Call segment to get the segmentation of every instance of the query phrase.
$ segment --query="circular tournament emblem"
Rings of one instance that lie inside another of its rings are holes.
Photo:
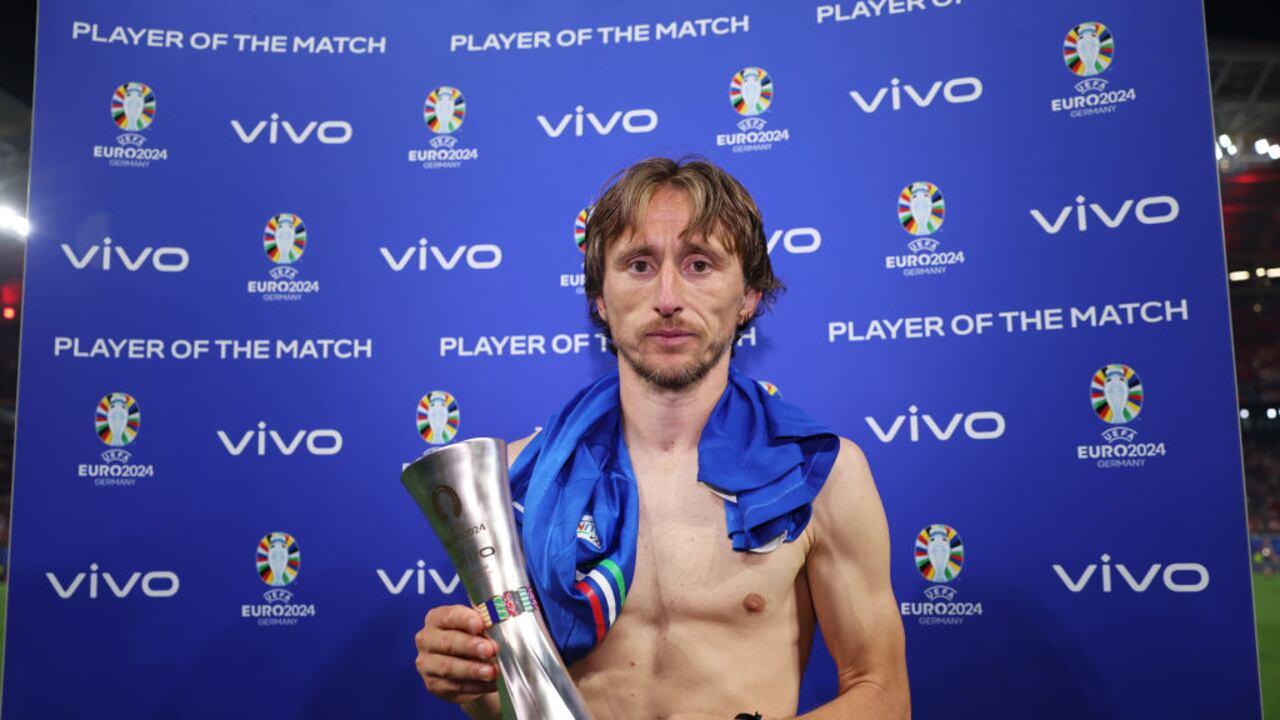
[[[430,92],[424,103],[423,114],[424,120],[429,129],[434,133],[441,134],[448,134],[457,131],[464,121],[466,111],[465,100],[459,89],[449,86],[441,86]]]
[[[936,583],[946,583],[956,578],[961,571],[964,560],[964,548],[960,537],[953,527],[943,524],[933,524],[926,527],[918,534],[915,545],[915,558],[917,569],[926,580]]]
[[[769,108],[773,100],[772,79],[763,68],[747,67],[736,73],[731,80],[729,91],[729,99],[736,112],[744,116],[754,116],[762,114]]]
[[[266,585],[277,587],[283,587],[293,582],[298,575],[300,563],[300,553],[297,540],[287,533],[277,531],[264,536],[257,546],[256,561],[258,575]]]
[[[1104,421],[1110,424],[1125,424],[1136,418],[1141,410],[1144,397],[1144,393],[1140,378],[1132,368],[1123,364],[1109,364],[1098,370],[1093,377],[1090,388],[1090,398],[1094,411]]]
[[[446,485],[438,485],[431,494],[431,502],[436,513],[440,518],[459,517],[462,511],[462,505],[459,497],[453,489]]]
[[[437,390],[422,396],[417,407],[417,429],[424,441],[431,444],[444,444],[453,440],[458,431],[460,414],[457,402],[448,392]]]
[[[138,82],[130,82],[118,87],[112,96],[111,107],[112,119],[120,129],[131,132],[142,131],[148,128],[154,120],[156,109],[155,95],[149,86]]]
[[[95,431],[104,444],[111,447],[122,447],[131,443],[137,436],[140,426],[140,412],[137,402],[131,395],[121,392],[114,392],[101,399],[97,406],[95,416]]]
[[[898,202],[898,214],[899,220],[905,230],[915,236],[925,236],[936,232],[943,223],[945,216],[945,201],[943,195],[938,187],[929,182],[919,181],[905,187],[900,194]]]
[[[306,228],[301,217],[291,213],[280,213],[269,220],[264,231],[263,243],[265,254],[276,264],[290,264],[298,260],[304,252],[307,240]]]
[[[770,382],[762,380],[757,380],[758,384],[765,389],[768,394],[772,396],[780,394],[777,386]]]
[[[1114,40],[1109,29],[1101,23],[1093,22],[1086,22],[1073,27],[1066,35],[1063,48],[1063,59],[1068,69],[1077,76],[1088,77],[1100,74],[1106,70],[1112,62],[1114,53]]]
[[[592,207],[589,206],[582,209],[575,218],[574,227],[574,240],[579,250],[585,253],[586,245],[586,227],[591,214]]]

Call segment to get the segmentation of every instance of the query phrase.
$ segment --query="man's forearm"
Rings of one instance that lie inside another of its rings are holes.
[[[887,688],[872,682],[862,682],[850,687],[833,700],[797,718],[797,720],[846,720],[850,718],[865,718],[869,720],[910,720],[910,700],[905,687]]]

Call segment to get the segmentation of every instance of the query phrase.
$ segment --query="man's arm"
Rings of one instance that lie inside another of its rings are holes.
[[[801,717],[812,720],[843,718],[910,718],[910,705],[902,623],[890,581],[890,557],[886,518],[866,460],[858,446],[843,437],[837,461],[814,505],[813,527],[815,540],[806,562],[806,572],[819,625],[838,672],[839,697]]]

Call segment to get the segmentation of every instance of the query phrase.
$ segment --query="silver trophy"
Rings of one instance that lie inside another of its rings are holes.
[[[402,471],[401,481],[420,507],[445,548],[467,592],[470,601],[486,619],[487,635],[497,643],[504,717],[513,716],[519,720],[590,720],[592,716],[573,682],[545,626],[525,569],[525,558],[513,516],[507,469],[506,444],[496,438],[476,438],[429,451]]]

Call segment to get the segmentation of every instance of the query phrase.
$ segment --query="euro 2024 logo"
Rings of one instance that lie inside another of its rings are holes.
[[[167,149],[160,147],[143,148],[148,140],[143,133],[151,127],[156,117],[157,107],[156,95],[148,85],[140,82],[126,82],[115,89],[110,100],[110,115],[114,126],[122,132],[116,136],[116,146],[94,145],[92,157],[106,159],[109,165],[116,167],[148,167],[151,161],[167,160]]]
[[[902,228],[914,238],[906,245],[912,254],[890,255],[885,257],[885,269],[900,270],[905,277],[915,277],[944,274],[950,266],[965,263],[964,251],[939,251],[940,243],[934,235],[940,231],[946,218],[946,199],[938,186],[929,181],[916,181],[904,187],[898,195],[897,206],[897,219]]]
[[[1078,95],[1051,99],[1051,112],[1067,111],[1070,117],[1077,118],[1115,112],[1120,104],[1136,100],[1136,92],[1134,88],[1108,89],[1109,82],[1101,76],[1112,66],[1116,50],[1115,39],[1110,28],[1100,22],[1089,21],[1077,24],[1068,30],[1061,49],[1062,59],[1067,69],[1074,77],[1082,78],[1073,86]]]
[[[594,206],[588,205],[580,210],[574,218],[573,227],[573,238],[575,245],[580,253],[579,261],[584,259],[587,246],[587,228]],[[585,275],[583,271],[581,262],[577,262],[576,272],[559,274],[559,287],[571,289],[575,294],[581,295],[585,292]]]
[[[422,119],[427,129],[432,135],[427,149],[412,149],[408,151],[408,162],[421,165],[425,169],[452,169],[461,167],[464,163],[478,158],[478,148],[462,146],[456,134],[460,131],[467,117],[467,101],[460,88],[448,85],[441,85],[428,92],[422,106]]]
[[[1090,405],[1096,417],[1111,426],[1101,433],[1106,444],[1077,446],[1077,459],[1095,461],[1098,468],[1143,467],[1148,458],[1162,457],[1168,452],[1164,442],[1137,442],[1138,432],[1128,425],[1137,419],[1142,410],[1146,395],[1141,379],[1133,367],[1120,363],[1112,363],[1099,368],[1093,375],[1090,385]]]
[[[130,134],[140,133],[150,127],[156,115],[156,101],[155,94],[149,86],[139,82],[128,82],[118,87],[113,94],[111,104],[111,112],[113,120],[120,129]],[[120,143],[142,145],[146,141],[141,135],[137,134],[135,139]]]
[[[454,397],[446,391],[434,390],[421,397],[417,405],[416,422],[418,433],[425,442],[434,445],[441,445],[451,442],[457,435],[460,422],[460,413],[458,404]]]
[[[133,396],[124,392],[113,392],[100,399],[95,409],[94,428],[98,439],[109,448],[101,454],[102,463],[78,464],[78,476],[92,478],[95,486],[134,486],[138,478],[154,476],[154,465],[132,463],[132,453],[124,448],[137,440],[141,427],[141,416],[139,404]]]
[[[260,580],[270,588],[262,595],[266,603],[241,606],[241,617],[254,618],[259,626],[296,626],[301,618],[316,616],[315,604],[293,603],[294,593],[284,588],[297,580],[300,570],[300,550],[298,542],[291,534],[281,531],[273,531],[262,537],[256,548],[255,563],[256,572]]]
[[[958,591],[949,584],[959,576],[965,563],[965,549],[960,536],[954,528],[946,524],[936,523],[925,527],[916,535],[914,555],[916,569],[923,578],[932,584],[923,591],[925,600],[921,602],[900,602],[900,611],[903,616],[915,616],[920,625],[962,625],[966,617],[981,616],[983,611],[982,602],[956,602]]]
[[[728,92],[730,105],[737,114],[744,117],[737,123],[738,133],[716,134],[716,147],[728,147],[735,153],[766,151],[772,149],[773,144],[789,140],[789,129],[783,128],[765,129],[768,123],[762,116],[774,103],[774,81],[771,75],[763,68],[753,66],[740,69],[731,77]]]
[[[285,302],[297,301],[306,295],[318,293],[320,289],[319,281],[299,279],[300,272],[297,266],[308,246],[308,229],[302,218],[295,213],[283,212],[269,218],[263,230],[262,248],[266,258],[273,264],[268,274],[270,279],[265,281],[253,280],[248,281],[247,292],[252,295],[259,295],[264,301]]]

